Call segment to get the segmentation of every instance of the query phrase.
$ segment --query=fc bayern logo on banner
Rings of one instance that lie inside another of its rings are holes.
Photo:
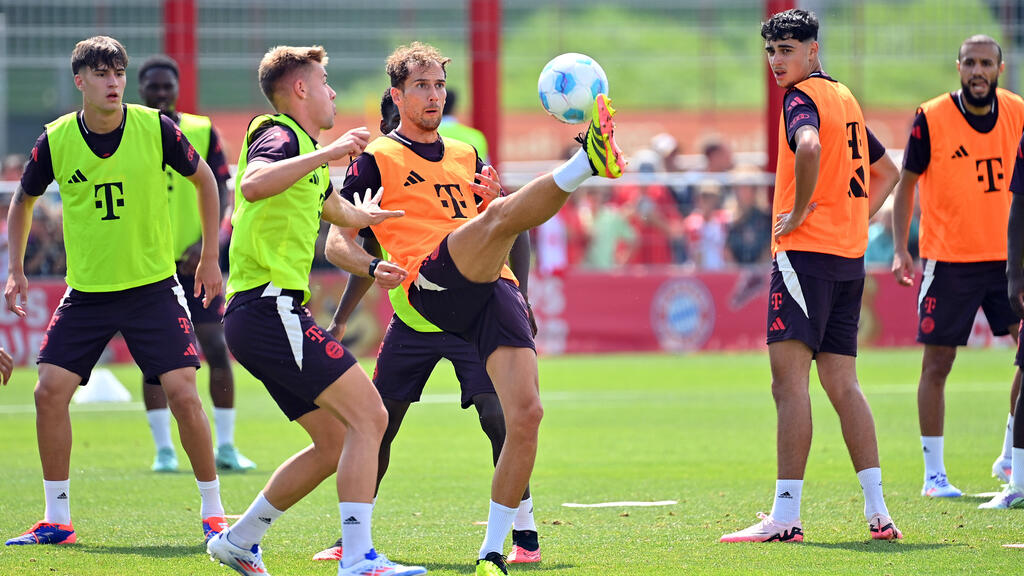
[[[666,351],[685,351],[701,349],[712,333],[715,321],[715,307],[713,298],[706,286],[698,279],[686,278],[669,280],[660,286],[652,299],[651,310],[651,323],[661,348]]]

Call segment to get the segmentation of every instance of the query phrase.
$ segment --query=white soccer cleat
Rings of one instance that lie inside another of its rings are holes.
[[[340,561],[338,565],[338,576],[414,576],[426,574],[427,570],[423,567],[417,566],[405,566],[388,560],[384,555],[376,553],[372,548],[365,556],[363,560],[348,568],[343,568]]]
[[[979,505],[979,509],[997,509],[1024,508],[1024,489],[1008,483],[1004,485],[1003,490],[988,502]]]
[[[754,525],[742,530],[721,536],[720,542],[803,542],[803,537],[802,525],[800,520],[790,523],[784,523],[778,522],[772,517],[759,512],[758,517],[762,520]]]
[[[946,473],[938,473],[926,477],[921,493],[922,496],[941,498],[953,498],[962,496],[962,491],[949,483]]]
[[[207,552],[210,556],[211,560],[219,562],[244,576],[270,576],[262,561],[262,552],[259,546],[255,545],[250,549],[241,548],[230,542],[227,536],[228,531],[222,531],[213,536],[207,544]]]
[[[998,478],[1002,483],[1007,484],[1011,482],[1012,463],[1012,459],[1000,457],[992,464],[992,476]]]

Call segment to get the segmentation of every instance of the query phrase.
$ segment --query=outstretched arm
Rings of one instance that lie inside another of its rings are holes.
[[[347,322],[366,293],[374,283],[374,278],[350,274],[348,278],[337,308],[331,323],[328,327],[328,331],[337,339],[341,339],[345,332]],[[374,238],[365,238],[363,242],[363,249],[371,256],[379,259],[382,255],[381,248]],[[332,255],[332,239],[336,245],[340,243],[339,239],[329,235],[327,248],[328,260],[337,265],[333,259],[341,260],[336,253]],[[332,227],[332,232],[339,229]]]

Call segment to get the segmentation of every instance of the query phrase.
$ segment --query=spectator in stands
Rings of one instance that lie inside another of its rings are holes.
[[[770,258],[770,247],[772,228],[770,215],[763,205],[766,198],[766,187],[758,184],[759,168],[751,166],[743,166],[733,171],[734,208],[726,239],[726,259],[740,266],[768,262]]]
[[[705,158],[705,172],[714,173],[722,173],[731,171],[733,168],[733,154],[729,145],[717,135],[712,135],[706,139],[702,147],[702,152]]]
[[[727,216],[720,208],[721,200],[721,184],[713,180],[706,180],[697,185],[697,204],[694,210],[684,221],[690,250],[689,256],[698,269],[707,271],[722,270],[725,266],[725,248]]]
[[[0,168],[0,180],[9,181],[20,181],[21,176],[28,158],[22,154],[9,154],[3,159],[2,168]]]
[[[637,235],[630,223],[630,216],[624,207],[613,202],[611,189],[605,186],[592,188],[591,192],[596,198],[596,208],[589,232],[589,238],[584,265],[588,268],[598,270],[608,270],[624,265],[628,260],[635,246]]]
[[[653,181],[653,174],[662,171],[661,157],[653,150],[641,150],[631,155],[631,162],[637,173],[651,176],[651,182],[644,184],[628,184],[618,185],[615,190],[615,203],[624,207],[626,213],[630,214],[630,223],[638,238],[636,247],[629,260],[629,264],[670,264],[684,257],[675,258],[674,253],[685,251],[685,235],[682,218],[678,211],[675,201],[667,186]]]

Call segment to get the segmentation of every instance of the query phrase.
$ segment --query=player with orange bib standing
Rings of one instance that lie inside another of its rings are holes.
[[[801,542],[804,537],[800,514],[801,491],[812,436],[809,373],[812,361],[816,362],[819,379],[840,419],[843,435],[866,500],[864,511],[872,539],[897,539],[903,537],[889,515],[883,496],[874,421],[856,376],[857,332],[865,274],[864,261],[869,216],[879,209],[897,180],[898,170],[866,125],[861,108],[849,89],[824,73],[819,60],[818,17],[804,10],[790,10],[773,15],[761,28],[769,65],[779,85],[787,89],[779,135],[779,152],[773,208],[774,234],[767,337],[772,375],[772,391],[777,409],[777,445],[778,473],[773,511],[751,527],[723,536],[721,542]]]
[[[944,388],[959,347],[967,344],[979,306],[984,311],[994,335],[1018,334],[1018,320],[1006,298],[1006,227],[1010,204],[1009,182],[1017,144],[1024,127],[1024,99],[998,87],[998,79],[1004,68],[1001,47],[991,37],[979,35],[966,39],[960,47],[957,62],[962,90],[940,95],[919,106],[906,149],[900,181],[895,190],[893,216],[895,250],[892,271],[901,285],[913,286],[914,264],[907,247],[916,186],[919,191],[921,214],[920,247],[923,269],[918,298],[919,323],[917,341],[925,345],[918,391],[918,413],[925,468],[922,495],[930,497],[958,497],[963,493],[948,481],[944,461]],[[1011,389],[1010,410],[1001,454],[992,466],[993,475],[1008,483],[1012,445],[1013,405],[1021,381],[1015,376]]]

